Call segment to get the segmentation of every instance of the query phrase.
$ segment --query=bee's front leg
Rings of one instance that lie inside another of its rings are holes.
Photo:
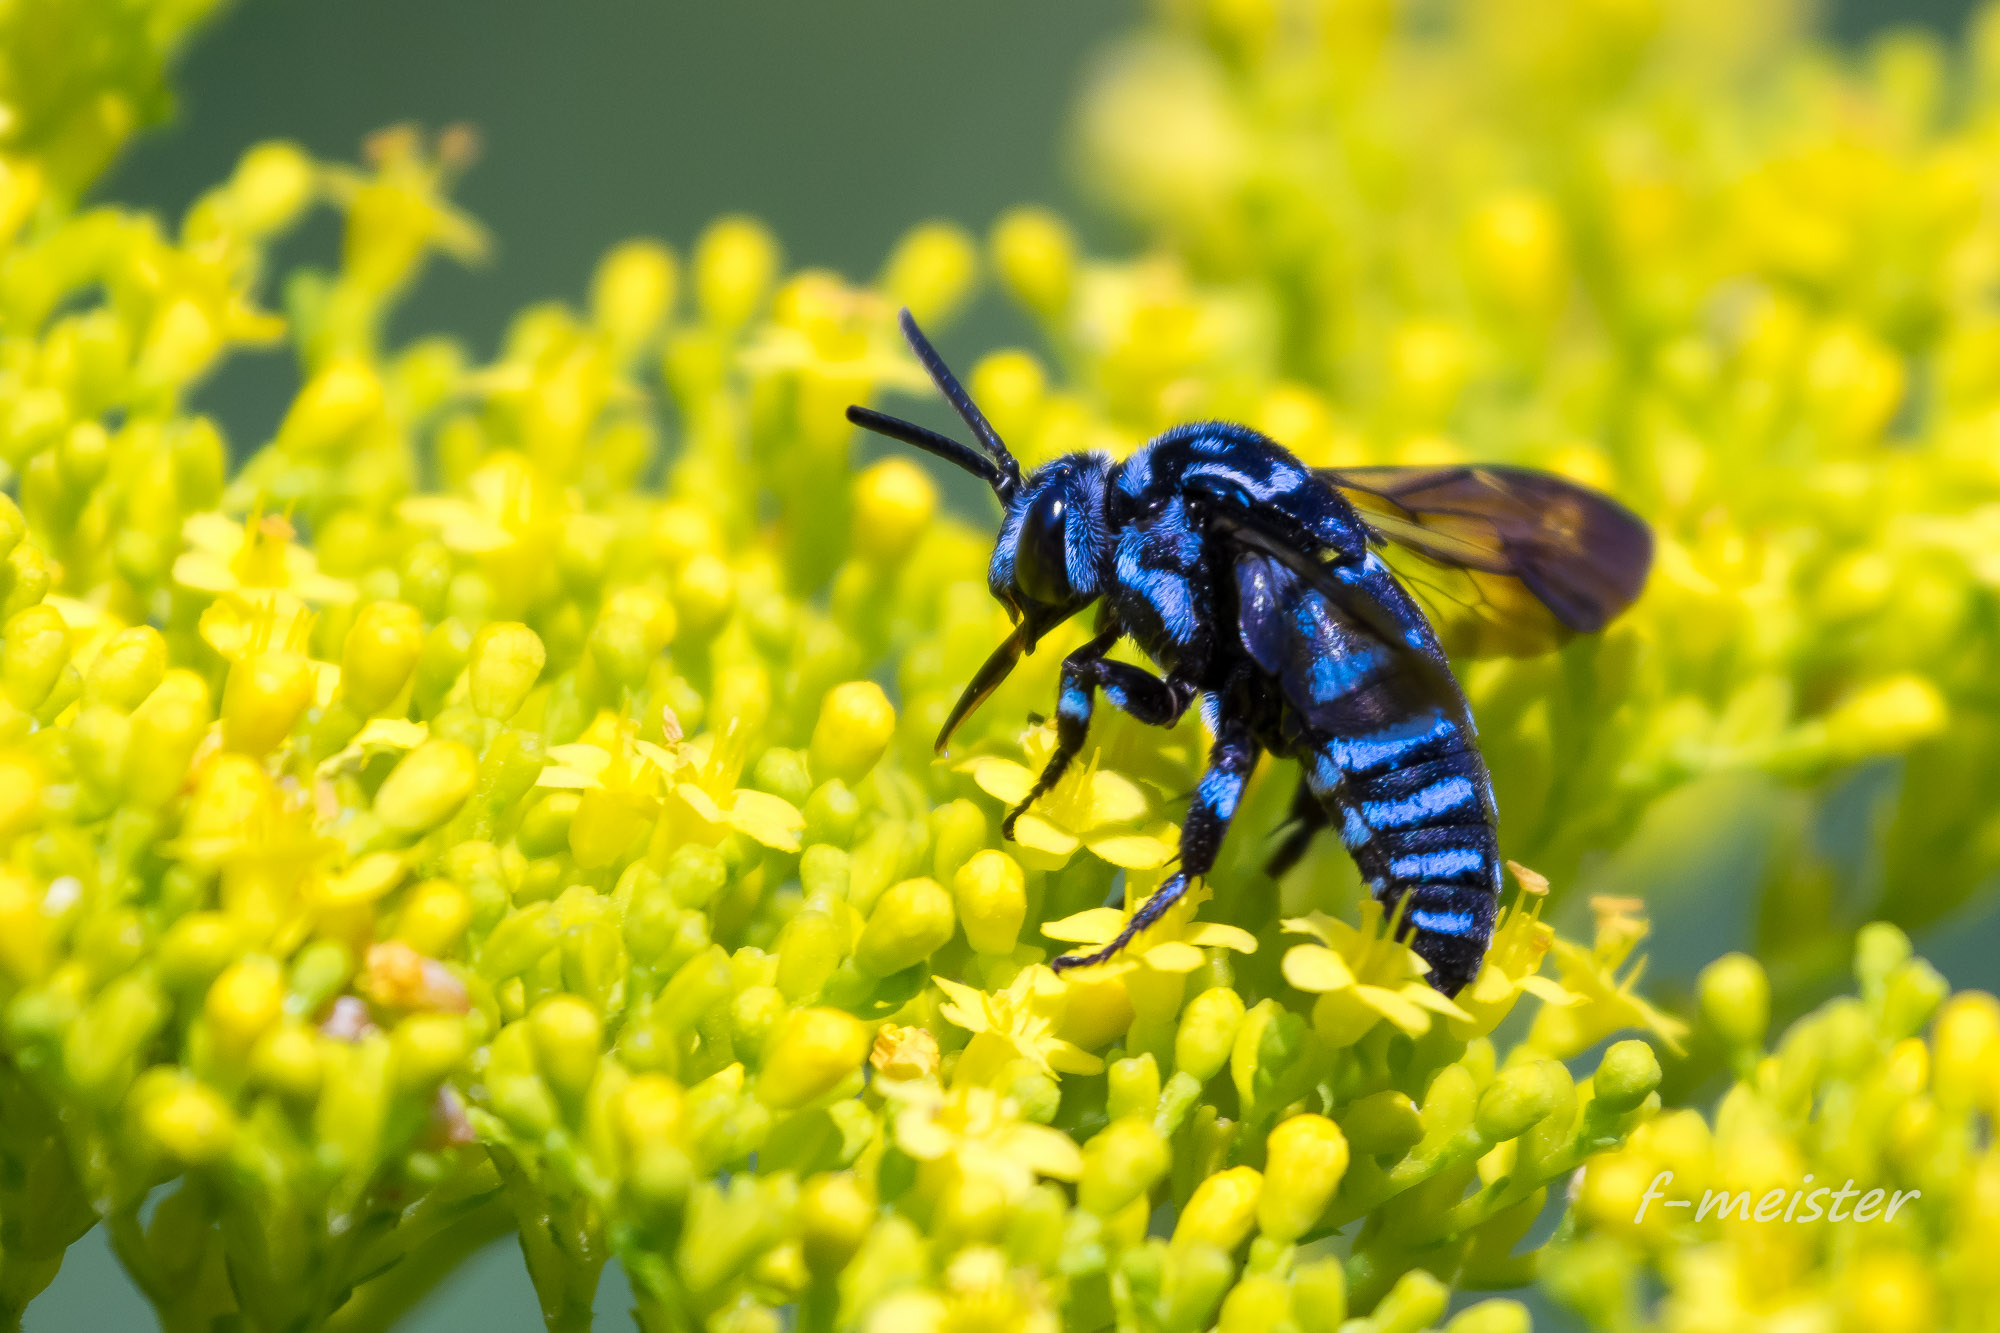
[[[1182,828],[1180,844],[1180,868],[1153,892],[1112,940],[1089,955],[1057,958],[1051,965],[1059,971],[1101,962],[1113,957],[1139,933],[1160,919],[1185,893],[1189,885],[1211,871],[1260,751],[1248,722],[1225,701],[1231,696],[1225,693],[1223,706],[1217,710],[1215,734],[1209,765],[1197,787]]]
[[[1147,725],[1173,726],[1198,694],[1195,686],[1176,677],[1161,679],[1129,663],[1106,661],[1105,656],[1123,634],[1122,629],[1114,626],[1105,630],[1065,658],[1061,673],[1056,748],[1028,794],[1003,819],[1002,834],[1012,841],[1017,820],[1042,796],[1057,784],[1083,746],[1094,711],[1096,691],[1101,688],[1113,705]]]

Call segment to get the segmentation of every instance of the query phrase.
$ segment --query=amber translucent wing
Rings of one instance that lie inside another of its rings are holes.
[[[1550,473],[1502,465],[1436,467],[1364,467],[1321,471],[1321,476],[1342,491],[1375,534],[1398,549],[1389,556],[1391,564],[1430,605],[1441,640],[1455,656],[1530,655],[1555,647],[1573,634],[1597,632],[1634,601],[1643,587],[1652,557],[1652,537],[1644,521],[1607,496]]]

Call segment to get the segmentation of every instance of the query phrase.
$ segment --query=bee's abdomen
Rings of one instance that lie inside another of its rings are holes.
[[[1399,911],[1408,943],[1432,967],[1431,982],[1448,995],[1456,992],[1476,975],[1494,926],[1500,871],[1489,778],[1463,727],[1440,708],[1419,708],[1397,721],[1363,730],[1319,733],[1307,777],[1375,897],[1394,914]]]

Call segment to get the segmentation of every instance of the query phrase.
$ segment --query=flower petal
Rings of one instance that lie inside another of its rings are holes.
[[[1148,802],[1142,790],[1131,780],[1116,772],[1100,770],[1092,776],[1089,800],[1093,827],[1112,825],[1131,825],[1143,819],[1148,811]]]
[[[1125,919],[1124,913],[1112,908],[1098,906],[1041,926],[1042,933],[1049,938],[1063,942],[1101,944],[1113,938],[1122,927]]]
[[[1522,979],[1519,986],[1522,991],[1535,996],[1549,1005],[1568,1006],[1584,1003],[1585,997],[1569,991],[1550,978],[1534,975]]]
[[[1080,1148],[1068,1135],[1048,1126],[1024,1122],[1007,1130],[1004,1135],[1005,1149],[1009,1156],[1029,1166],[1038,1174],[1065,1180],[1074,1180],[1082,1174],[1084,1163]]]
[[[1092,1075],[1102,1072],[1105,1066],[1101,1058],[1086,1051],[1071,1042],[1059,1039],[1044,1039],[1044,1053],[1050,1067],[1060,1072],[1084,1075]]]
[[[1358,985],[1354,992],[1366,1006],[1378,1013],[1408,1035],[1421,1036],[1429,1029],[1430,1021],[1424,1009],[1399,992],[1371,985]]]
[[[764,845],[780,851],[793,852],[800,850],[800,835],[805,823],[802,813],[778,796],[749,789],[740,789],[734,792],[727,813],[728,822],[732,827]]]
[[[977,785],[988,794],[1011,806],[1023,800],[1033,788],[1035,776],[1029,769],[1016,762],[992,756],[980,756],[967,761],[961,768],[970,774]]]
[[[1450,998],[1443,995],[1427,984],[1417,983],[1405,987],[1399,992],[1402,996],[1421,1007],[1451,1018],[1467,1021],[1471,1021],[1471,1015],[1467,1013]]]
[[[226,560],[215,554],[203,551],[189,551],[176,558],[172,570],[174,583],[199,591],[218,593],[229,591],[237,586],[237,579]]]
[[[1142,955],[1147,966],[1159,971],[1178,973],[1188,973],[1200,968],[1205,960],[1199,948],[1181,941],[1167,941],[1153,947]]]
[[[1219,947],[1243,953],[1254,953],[1259,945],[1256,938],[1247,931],[1227,924],[1200,922],[1193,924],[1183,935],[1184,939],[1191,944],[1201,947]]]
[[[726,822],[725,814],[705,790],[693,783],[684,782],[676,785],[675,792],[700,818],[709,823],[718,824]]]
[[[1289,984],[1300,990],[1321,993],[1347,989],[1355,985],[1355,978],[1345,959],[1333,950],[1320,945],[1296,945],[1288,950],[1282,962],[1282,972]]]
[[[1076,851],[1081,842],[1075,836],[1056,827],[1037,815],[1028,814],[1016,822],[1015,839],[1022,846],[1058,856],[1066,856]]]
[[[1162,865],[1173,858],[1174,848],[1160,839],[1137,833],[1090,839],[1087,844],[1092,853],[1110,864],[1128,869],[1151,869]]]
[[[585,743],[574,743],[547,747],[546,754],[554,764],[595,776],[601,775],[612,762],[612,755],[601,747]]]

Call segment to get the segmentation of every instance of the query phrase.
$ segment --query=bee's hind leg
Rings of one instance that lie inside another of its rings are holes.
[[[1266,863],[1265,873],[1274,880],[1281,878],[1293,868],[1307,851],[1314,837],[1331,823],[1323,805],[1313,792],[1309,783],[1301,776],[1290,813],[1282,826],[1283,838]]]

